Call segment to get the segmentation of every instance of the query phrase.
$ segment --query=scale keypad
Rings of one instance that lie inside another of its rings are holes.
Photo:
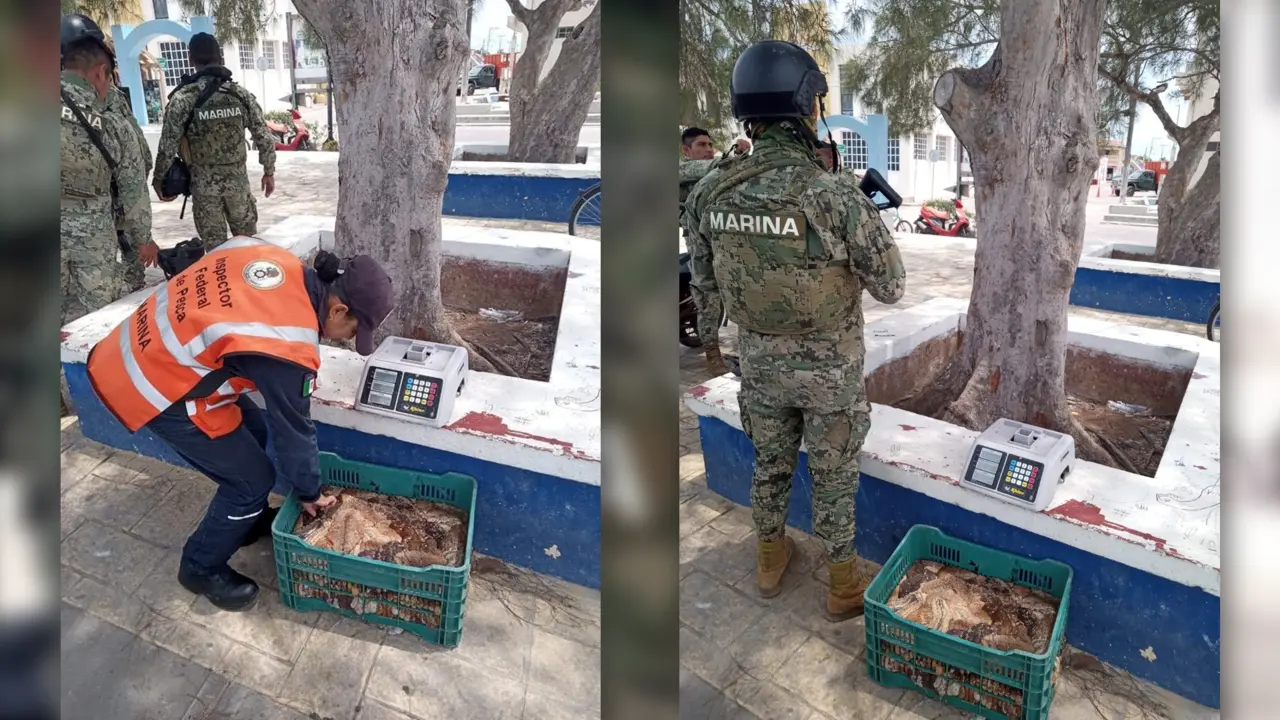
[[[432,377],[413,375],[406,373],[404,377],[401,391],[396,408],[399,411],[434,419],[438,411],[441,388],[441,380]]]
[[[1033,502],[1040,484],[1043,468],[1041,464],[1011,455],[1010,454],[997,490],[1028,502]]]

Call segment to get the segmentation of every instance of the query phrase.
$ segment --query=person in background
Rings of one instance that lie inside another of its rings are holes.
[[[134,148],[129,148],[130,143],[124,143],[126,150],[130,150],[134,157],[129,163],[131,168],[141,168],[141,173],[134,182],[143,188],[142,193],[146,197],[146,177],[153,165],[149,147],[145,136],[134,115],[126,94],[121,90],[118,69],[114,74],[112,86],[109,90],[106,103],[108,112],[120,125],[129,131],[125,134],[132,136]],[[124,239],[122,246],[122,277],[118,294],[123,295],[142,289],[145,283],[145,265],[154,263],[160,249],[150,237],[143,245],[149,246],[140,249],[136,238],[131,237],[124,222],[125,208],[117,204],[115,211],[118,236]],[[149,198],[146,212],[150,213]],[[150,263],[144,262],[144,257],[150,259]],[[127,252],[123,245],[129,246]]]
[[[90,384],[105,407],[131,434],[145,428],[172,447],[189,464],[219,486],[200,524],[184,545],[177,578],[183,587],[227,611],[249,610],[259,594],[258,584],[229,567],[228,560],[240,548],[268,535],[276,511],[268,507],[268,495],[279,480],[295,492],[305,512],[313,516],[337,498],[322,496],[316,433],[310,414],[310,402],[320,364],[319,339],[355,340],[356,351],[367,356],[374,351],[374,332],[394,308],[392,280],[374,259],[363,255],[343,260],[322,250],[309,268],[293,253],[256,238],[236,237],[215,249],[164,284],[90,351],[86,367]],[[261,411],[246,393],[258,391],[266,403]],[[209,302],[202,302],[192,288],[209,287]],[[275,463],[266,451],[268,436],[275,453]],[[182,344],[180,338],[199,340]]]
[[[808,467],[812,475],[813,529],[826,548],[829,584],[825,608],[829,620],[839,621],[861,614],[868,577],[854,570],[855,502],[859,479],[859,454],[870,427],[871,409],[863,379],[864,346],[861,298],[864,289],[883,304],[897,303],[905,293],[906,273],[897,247],[870,199],[853,184],[853,175],[827,172],[815,151],[822,142],[815,133],[828,83],[814,59],[797,44],[767,39],[749,46],[736,61],[729,86],[733,113],[756,144],[751,154],[725,157],[694,187],[685,204],[685,225],[691,258],[692,288],[698,311],[698,330],[713,376],[728,371],[718,349],[716,329],[723,312],[738,326],[741,422],[756,451],[750,503],[758,540],[757,585],[761,597],[776,597],[796,546],[785,530],[792,482],[802,442],[808,447]]]
[[[228,226],[232,235],[253,236],[257,231],[257,211],[246,169],[247,153],[244,136],[246,129],[252,134],[263,170],[261,185],[265,198],[273,194],[276,156],[274,137],[268,131],[261,107],[250,92],[231,80],[232,72],[223,65],[222,51],[217,39],[206,33],[195,33],[189,44],[189,59],[196,72],[184,78],[172,94],[166,112],[153,174],[153,184],[160,199],[167,202],[176,198],[163,195],[163,181],[182,144],[189,151],[184,158],[190,166],[192,212],[197,233],[208,251],[226,241]],[[194,106],[215,82],[217,87],[199,109]]]
[[[815,151],[817,155],[828,171],[834,171],[835,167],[834,160],[834,154],[833,149],[830,143],[824,141],[819,144]]]

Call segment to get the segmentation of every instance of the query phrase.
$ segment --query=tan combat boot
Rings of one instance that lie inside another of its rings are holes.
[[[781,580],[794,553],[795,544],[792,538],[784,534],[781,539],[772,541],[758,541],[758,557],[757,578],[758,590],[761,597],[766,598],[776,597],[781,591]]]
[[[862,615],[864,610],[864,594],[872,579],[855,572],[853,557],[848,560],[837,563],[828,562],[829,580],[829,589],[826,606],[828,621],[839,622]]]

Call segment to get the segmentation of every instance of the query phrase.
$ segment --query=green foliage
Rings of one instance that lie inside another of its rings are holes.
[[[253,41],[260,36],[276,12],[275,2],[269,0],[178,0],[178,5],[186,17],[201,15],[213,17],[214,34],[221,43]]]
[[[718,146],[731,140],[725,129],[732,120],[728,93],[730,77],[734,63],[741,52],[754,41],[773,38],[792,41],[808,50],[820,64],[829,67],[833,56],[835,34],[825,3],[811,0],[754,0],[750,4],[739,0],[686,0],[680,3],[681,25],[680,64],[681,123],[707,128]]]
[[[929,207],[944,213],[954,214],[956,210],[954,199],[946,198],[934,198],[923,203],[923,206]]]
[[[895,133],[919,132],[932,126],[936,112],[931,93],[937,78],[952,67],[976,67],[987,61],[999,38],[1000,0],[852,0],[845,19],[848,33],[870,37],[863,52],[842,68],[841,84],[852,88],[871,111],[885,113]],[[1168,80],[1170,97],[1182,92],[1178,84],[1185,84],[1189,94],[1197,94],[1208,78],[1219,79],[1220,0],[1118,0],[1110,3],[1102,40],[1099,81],[1100,105],[1098,120],[1100,141],[1120,134],[1127,123],[1132,93]],[[1140,79],[1136,87],[1132,87],[1136,71]]]
[[[107,36],[110,37],[110,25],[119,22],[129,22],[138,20],[131,10],[131,3],[126,0],[61,0],[60,7],[62,14],[78,13],[87,16],[99,25]]]
[[[292,126],[293,120],[289,112],[281,110],[272,110],[264,112],[264,116],[266,120],[274,122],[288,126]]]

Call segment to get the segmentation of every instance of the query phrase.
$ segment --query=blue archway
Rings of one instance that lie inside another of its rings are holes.
[[[189,25],[169,19],[158,19],[147,21],[135,28],[129,25],[116,24],[111,27],[112,38],[117,57],[121,82],[130,90],[131,107],[139,124],[145,126],[149,123],[140,68],[137,60],[148,43],[160,37],[173,37],[184,43],[188,43],[193,34],[200,32],[213,33],[213,19],[206,16],[191,17]]]
[[[888,156],[888,124],[886,115],[870,115],[865,122],[861,121],[850,115],[829,115],[819,123],[819,136],[825,138],[830,130],[834,137],[834,130],[847,130],[858,134],[866,142],[868,154],[868,168],[874,168],[887,178],[888,174],[887,160]]]

